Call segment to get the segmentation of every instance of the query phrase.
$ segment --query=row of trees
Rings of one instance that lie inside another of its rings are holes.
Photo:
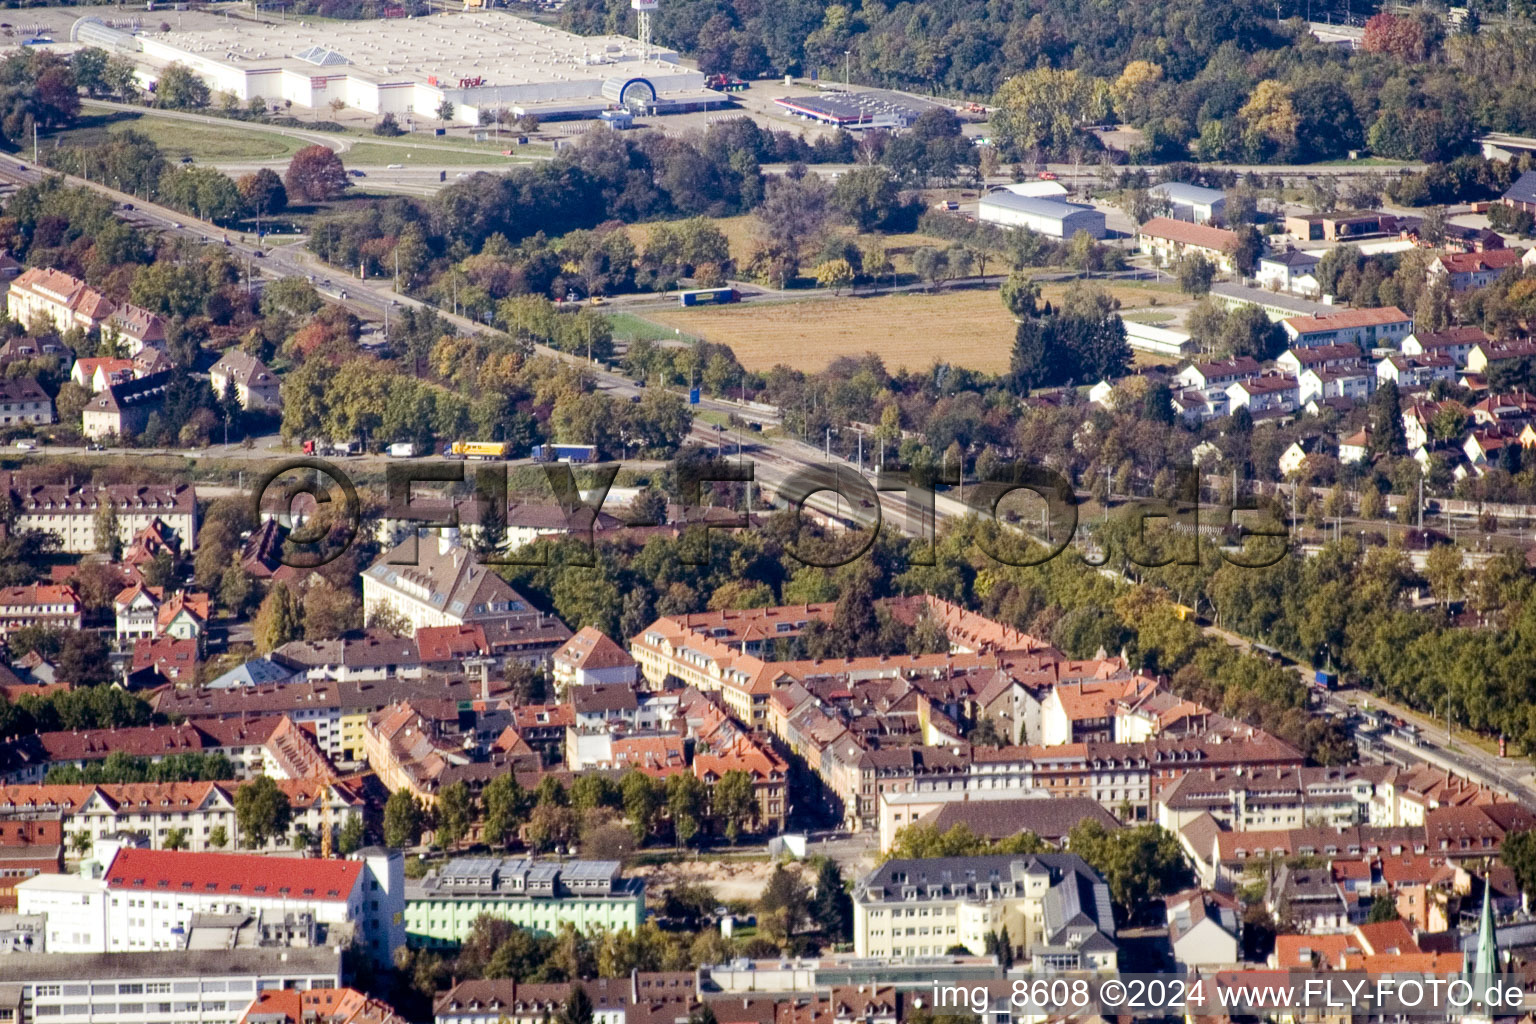
[[[383,832],[386,844],[403,847],[417,845],[428,832],[436,846],[452,849],[476,831],[492,848],[502,848],[521,838],[536,851],[582,848],[584,852],[610,857],[627,855],[654,836],[669,834],[675,844],[682,847],[713,833],[732,842],[758,825],[758,802],[750,775],[740,771],[728,772],[710,788],[687,772],[656,780],[635,769],[617,778],[595,773],[579,776],[568,790],[552,777],[544,777],[533,792],[523,789],[513,774],[496,777],[476,796],[460,781],[446,786],[430,811],[405,790],[394,792],[384,808]]]

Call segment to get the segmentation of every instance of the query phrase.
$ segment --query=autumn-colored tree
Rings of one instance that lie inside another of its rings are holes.
[[[1367,52],[1391,54],[1405,61],[1423,61],[1427,54],[1428,42],[1423,24],[1414,18],[1383,12],[1373,16],[1365,23],[1362,46]]]
[[[1291,90],[1287,85],[1275,80],[1265,80],[1258,83],[1239,113],[1243,126],[1244,145],[1251,159],[1287,158],[1295,147],[1300,119],[1293,104]]]
[[[287,205],[288,197],[281,178],[272,170],[267,167],[237,179],[237,186],[243,201],[250,212],[266,216],[281,212]]]
[[[284,180],[288,197],[313,202],[332,200],[340,196],[349,184],[346,171],[338,155],[327,146],[313,145],[299,150],[293,157]]]

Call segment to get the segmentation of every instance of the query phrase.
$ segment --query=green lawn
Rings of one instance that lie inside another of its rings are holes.
[[[672,328],[663,326],[634,314],[625,312],[609,313],[612,335],[615,340],[627,342],[641,340],[673,340],[678,336]]]
[[[276,160],[290,157],[307,143],[302,140],[266,131],[244,129],[239,121],[230,121],[228,127],[201,124],[144,114],[117,113],[109,117],[91,119],[93,123],[57,136],[64,144],[89,145],[102,141],[105,134],[114,134],[131,130],[147,137],[159,147],[166,158],[174,161],[189,156],[196,160],[210,162],[249,160]]]

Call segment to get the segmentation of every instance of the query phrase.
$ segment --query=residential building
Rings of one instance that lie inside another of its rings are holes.
[[[1409,356],[1398,354],[1384,357],[1376,363],[1376,376],[1380,382],[1391,381],[1401,390],[1418,390],[1427,387],[1435,381],[1454,382],[1457,371],[1456,362],[1448,355]]]
[[[1252,415],[1294,412],[1300,407],[1300,394],[1299,383],[1295,377],[1281,374],[1268,374],[1235,382],[1227,387],[1226,392],[1231,410],[1247,407]]]
[[[1443,279],[1447,281],[1452,291],[1458,293],[1487,286],[1512,269],[1518,273],[1524,253],[1518,249],[1497,248],[1485,251],[1440,254],[1427,268],[1427,277],[1432,280]]]
[[[224,397],[232,383],[238,403],[247,411],[276,413],[281,411],[280,381],[261,360],[237,348],[227,349],[209,371],[210,383],[216,396]]]
[[[1290,444],[1282,453],[1276,463],[1282,477],[1289,478],[1303,470],[1310,456],[1319,452],[1321,445],[1320,439],[1316,436],[1301,437]]]
[[[129,357],[138,357],[147,350],[162,353],[166,347],[165,322],[159,315],[131,303],[124,303],[110,317],[105,330],[115,334],[117,342],[125,348]]]
[[[94,394],[104,390],[113,384],[122,383],[134,379],[135,362],[128,358],[102,357],[77,358],[71,370],[71,381]]]
[[[1310,934],[1346,933],[1352,929],[1348,903],[1340,885],[1328,868],[1296,868],[1282,863],[1268,885],[1265,897],[1265,907],[1276,920],[1288,920],[1297,931]]]
[[[79,631],[83,624],[83,605],[75,591],[69,585],[39,584],[0,588],[0,638],[6,637],[16,630],[32,626],[38,626],[69,631]]]
[[[138,836],[152,849],[163,849],[172,832],[192,852],[218,851],[216,829],[223,829],[224,849],[235,850],[250,848],[235,812],[235,796],[243,782],[203,782],[195,783],[129,783],[62,785],[41,784],[0,786],[0,831],[46,816],[58,822],[61,839],[84,834],[97,844],[121,835]],[[292,831],[303,829],[313,836],[321,835],[326,818],[337,836],[349,818],[364,816],[366,805],[361,789],[344,782],[283,779],[276,783],[290,801]],[[291,850],[291,834],[272,835],[265,848],[273,853]]]
[[[1314,367],[1301,371],[1297,376],[1300,403],[1304,406],[1313,401],[1325,402],[1331,400],[1340,399],[1351,403],[1367,399],[1374,391],[1379,379],[1373,367],[1363,366],[1335,369],[1322,369]]]
[[[880,852],[889,851],[903,829],[913,825],[931,826],[941,833],[961,825],[987,840],[999,841],[1027,831],[1054,845],[1061,846],[1072,828],[1085,821],[1094,821],[1110,832],[1122,827],[1121,823],[1097,801],[1087,797],[1050,797],[1046,792],[998,790],[926,791],[882,794],[880,801]]]
[[[1112,741],[1115,737],[1116,708],[1120,701],[1134,698],[1157,687],[1157,682],[1150,677],[1138,676],[1112,680],[1086,680],[1055,685],[1040,703],[1040,745],[1048,747],[1090,741]]]
[[[1240,831],[1284,829],[1318,825],[1340,827],[1364,823],[1389,825],[1398,823],[1389,794],[1378,797],[1378,786],[1388,786],[1398,770],[1386,766],[1358,765],[1342,768],[1301,768],[1218,770],[1192,770],[1156,794],[1155,821],[1175,833],[1195,818],[1207,812],[1222,825]]]
[[[1408,356],[1442,355],[1451,357],[1457,366],[1464,366],[1473,348],[1490,340],[1479,327],[1468,326],[1464,327],[1449,327],[1439,332],[1417,331],[1403,341],[1401,352]]]
[[[152,687],[168,683],[186,685],[194,682],[201,657],[200,642],[195,639],[182,640],[166,636],[143,638],[133,641],[130,682],[138,689],[146,684]],[[140,682],[134,679],[139,673],[148,673],[153,677]]]
[[[202,641],[211,612],[208,594],[179,591],[167,596],[164,589],[136,583],[118,594],[114,599],[116,634],[119,644],[141,639],[151,639],[162,636],[177,640]]]
[[[427,698],[395,704],[369,716],[363,732],[364,748],[368,765],[391,792],[406,790],[425,806],[433,806],[444,788],[462,781],[474,794],[489,781],[518,768],[517,751],[510,756],[494,752],[487,758],[477,756],[482,746],[478,723],[466,727],[457,707]],[[482,740],[489,745],[506,730],[504,724]],[[532,751],[524,751],[533,769],[542,765]],[[509,716],[498,715],[503,722]]]
[[[333,948],[241,948],[184,950],[171,957],[160,951],[93,953],[12,953],[4,956],[4,982],[0,984],[0,1017],[21,1024],[44,1021],[60,1024],[82,1024],[109,1019],[118,1024],[240,1024],[247,1009],[260,992],[268,990],[311,990],[342,984],[342,954]]]
[[[1398,348],[1402,342],[1413,330],[1412,318],[1395,307],[1338,310],[1327,314],[1293,317],[1280,321],[1292,345],[1300,347],[1323,345],[1352,344],[1363,350],[1378,346]]]
[[[350,635],[328,640],[294,640],[275,649],[270,656],[273,662],[298,676],[317,681],[359,682],[392,679],[420,679],[423,673],[417,641],[377,631],[370,631],[362,635]]]
[[[1229,272],[1233,270],[1232,255],[1239,243],[1237,234],[1228,230],[1157,216],[1138,227],[1137,238],[1138,251],[1152,257],[1161,266],[1171,266],[1187,254],[1199,255],[1213,262],[1222,271]]]
[[[173,532],[185,552],[194,551],[198,517],[195,488],[190,484],[152,485],[116,484],[77,484],[36,483],[20,475],[0,472],[0,486],[8,489],[17,514],[15,528],[53,533],[58,536],[62,553],[83,554],[97,552],[97,515],[101,502],[110,501],[115,507],[121,544],[128,548],[141,532],[156,525]]]
[[[1314,273],[1321,257],[1293,249],[1282,251],[1261,256],[1258,263],[1256,278],[1261,287],[1277,291],[1284,291],[1311,297],[1320,295],[1321,287]]]
[[[997,191],[982,196],[978,205],[977,220],[1006,227],[1021,227],[1058,239],[1070,239],[1081,231],[1096,239],[1106,237],[1105,215],[1090,205],[1072,203],[1052,198],[1021,196],[1008,191]]]
[[[1365,364],[1361,350],[1354,344],[1322,345],[1289,349],[1275,360],[1277,368],[1293,375],[1298,375],[1307,369],[1336,370],[1361,367]]]
[[[54,951],[88,953],[184,950],[195,914],[239,914],[272,920],[277,927],[301,927],[312,939],[295,945],[335,944],[343,936],[365,950],[377,963],[389,966],[394,950],[404,944],[403,914],[405,907],[403,863],[400,852],[368,847],[346,860],[304,859],[301,871],[287,858],[260,855],[132,849],[108,842],[99,845],[81,876],[37,876],[17,886],[20,912],[48,914],[48,945]],[[88,873],[94,864],[100,876]]]
[[[89,439],[116,438],[131,438],[144,430],[151,415],[159,411],[174,375],[171,370],[112,385],[93,396],[85,406],[82,413],[82,431]]]
[[[540,658],[561,646],[572,633],[557,620],[538,611],[447,531],[436,537],[410,537],[384,555],[362,574],[365,619],[372,621],[380,613],[399,617],[409,635],[423,627],[479,624],[487,627],[488,636],[497,625],[514,624],[539,627]]]
[[[634,972],[623,978],[604,978],[574,982],[582,988],[593,1006],[593,1024],[684,1024],[700,1002],[700,986],[696,972]],[[511,978],[460,981],[434,999],[434,1024],[539,1024],[559,1014],[569,1000],[573,983],[530,983]],[[771,1024],[753,1017],[753,1024]]]
[[[34,267],[25,271],[11,282],[7,296],[7,310],[11,320],[29,327],[47,323],[62,333],[76,328],[88,332],[102,325],[116,308],[99,292],[60,270]]]
[[[776,835],[785,831],[788,809],[787,791],[789,772],[789,764],[766,744],[757,742],[745,734],[740,734],[729,744],[717,751],[704,751],[695,754],[692,765],[693,773],[711,789],[729,772],[741,771],[751,779],[757,804],[755,824],[758,831]]]
[[[19,736],[0,745],[0,779],[10,783],[40,782],[52,765],[72,765],[82,769],[117,752],[154,761],[173,755],[186,753],[221,754],[229,758],[241,779],[264,773],[277,778],[314,778],[317,759],[325,760],[310,730],[301,728],[286,714],[202,720],[177,724],[36,733]],[[313,750],[313,757],[295,749],[294,742],[303,742]]]
[[[1227,894],[1197,889],[1192,889],[1164,898],[1170,943],[1176,965],[1185,969],[1235,965],[1243,960],[1241,952],[1241,906],[1235,898]]]
[[[1225,194],[1221,189],[1209,188],[1178,182],[1165,182],[1151,187],[1148,191],[1154,197],[1166,201],[1174,219],[1205,225],[1224,221],[1226,202]]]
[[[260,991],[239,1024],[408,1024],[389,1004],[350,988],[312,988],[307,990],[289,989],[267,989]]]
[[[1230,359],[1195,363],[1180,370],[1174,375],[1174,382],[1178,387],[1202,390],[1217,388],[1225,389],[1227,385],[1262,374],[1263,368],[1258,361],[1248,356],[1238,356]]]
[[[570,686],[608,683],[631,686],[639,682],[640,674],[639,666],[632,656],[605,634],[589,625],[575,634],[551,656],[552,675],[558,689],[564,693]]]
[[[1536,361],[1536,342],[1527,340],[1481,342],[1473,345],[1466,358],[1465,369],[1471,374],[1484,374],[1492,367],[1502,363],[1511,363],[1523,359]]]
[[[1342,465],[1349,465],[1361,462],[1366,459],[1369,453],[1370,434],[1368,428],[1363,428],[1340,439],[1337,454],[1339,461]]]
[[[0,378],[0,426],[23,425],[27,424],[44,425],[53,423],[55,418],[53,401],[33,377]]]
[[[507,684],[500,680],[481,681],[458,678],[413,679],[396,677],[378,680],[340,681],[299,680],[289,683],[236,688],[167,689],[159,691],[149,699],[158,713],[192,720],[202,729],[284,716],[314,735],[318,747],[332,762],[357,764],[367,761],[365,731],[370,715],[399,701],[427,696],[434,700],[466,702],[507,694]]]
[[[888,861],[857,883],[854,895],[854,937],[856,954],[861,957],[914,957],[939,955],[959,944],[978,956],[988,951],[988,937],[1006,931],[1019,954],[1036,970],[1113,971],[1119,963],[1108,887],[1075,853],[957,857]]]
[[[538,861],[527,858],[456,858],[425,878],[408,886],[404,919],[408,942],[414,947],[455,948],[469,933],[476,919],[483,915],[496,917],[543,935],[555,934],[567,922],[584,934],[593,930],[636,931],[644,916],[644,883],[640,878],[622,878],[618,861]]]

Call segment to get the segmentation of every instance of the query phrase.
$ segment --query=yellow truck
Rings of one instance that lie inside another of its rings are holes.
[[[455,441],[444,449],[443,456],[470,459],[506,459],[510,453],[511,447],[509,442],[461,441]]]

